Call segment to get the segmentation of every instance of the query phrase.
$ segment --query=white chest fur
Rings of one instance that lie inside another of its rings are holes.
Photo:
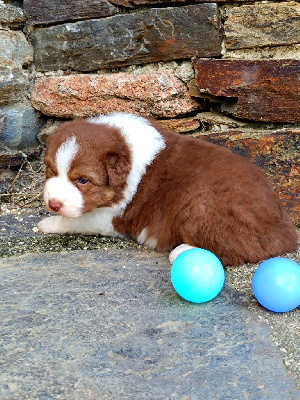
[[[132,163],[131,170],[128,176],[124,193],[124,199],[111,207],[99,208],[83,215],[77,214],[69,214],[72,218],[57,216],[44,219],[38,224],[38,228],[43,232],[48,233],[70,233],[99,234],[109,236],[122,236],[113,227],[112,221],[115,216],[122,216],[127,206],[131,201],[137,190],[142,177],[145,174],[147,166],[153,161],[159,152],[165,148],[165,141],[161,135],[147,120],[133,115],[120,113],[116,113],[108,116],[101,116],[89,119],[91,123],[110,125],[119,129],[127,144],[131,152]],[[67,181],[67,172],[73,159],[78,151],[78,145],[73,137],[61,146],[56,157],[56,161],[60,164],[60,169],[59,173],[61,180]],[[56,178],[52,178],[45,184],[45,201],[49,199],[55,186]],[[58,189],[55,194],[55,197],[61,199],[65,197],[63,185],[56,185]],[[78,199],[78,210],[83,207]],[[68,185],[72,185],[70,181]]]

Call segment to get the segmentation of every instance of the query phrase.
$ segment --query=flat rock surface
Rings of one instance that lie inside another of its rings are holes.
[[[254,61],[250,60],[234,60],[198,59],[193,60],[196,71],[196,81],[201,93],[205,93],[217,97],[222,96],[228,99],[231,99],[232,103],[224,104],[221,111],[226,111],[239,118],[243,118],[256,121],[289,122],[296,122],[300,121],[300,113],[298,105],[300,97],[299,72],[300,60],[258,60]]]
[[[38,71],[46,71],[62,69],[70,69],[80,71],[91,71],[103,68],[117,68],[123,66],[188,58],[195,56],[202,57],[212,57],[221,55],[221,46],[220,23],[217,5],[215,3],[183,6],[147,9],[132,13],[116,15],[108,18],[87,20],[35,29],[30,36],[34,49],[35,64]]]
[[[285,314],[270,313],[258,306],[248,290],[249,278],[255,266],[248,266],[226,270],[225,286],[219,295],[209,303],[195,304],[184,301],[174,292],[169,277],[170,269],[167,254],[154,252],[144,248],[133,248],[131,244],[125,242],[122,249],[113,249],[107,244],[106,249],[70,251],[67,245],[59,252],[30,253],[0,259],[0,308],[1,376],[0,399],[212,399],[279,399],[298,399],[300,393],[297,389],[297,350],[299,346],[299,309]],[[21,231],[17,239],[25,244],[40,234],[31,231],[39,217],[39,214],[1,217],[0,240],[3,246],[14,236],[14,232]],[[293,255],[299,262],[299,253]],[[46,241],[46,235],[40,235]]]
[[[87,74],[53,77],[46,77],[36,81],[31,97],[32,105],[44,114],[63,118],[88,117],[92,115],[107,114],[114,112],[129,112],[144,116],[167,117],[173,117],[194,111],[201,108],[199,103],[192,99],[185,84],[170,70],[155,73],[134,75],[130,73]]]
[[[283,45],[299,43],[300,35],[300,28],[299,24],[300,8],[299,2],[293,1],[288,2],[287,1],[276,2],[248,4],[237,7],[230,7],[226,10],[224,32],[225,30],[225,45],[227,49],[253,48],[258,47]],[[270,18],[272,22],[270,25]]]
[[[111,4],[106,0],[89,0],[88,2],[83,0],[73,0],[72,2],[64,1],[65,2],[57,1],[45,2],[41,0],[24,0],[24,6],[29,22],[34,25],[37,24],[45,24],[62,22],[72,20],[81,19],[100,18],[112,15],[117,11],[116,7]]]

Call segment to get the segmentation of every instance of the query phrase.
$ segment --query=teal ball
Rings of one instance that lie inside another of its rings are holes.
[[[171,281],[175,291],[184,299],[196,303],[203,303],[211,300],[218,295],[224,285],[225,275],[223,267],[219,259],[214,254],[207,250],[198,248],[194,248],[185,251],[176,258],[171,268]]]

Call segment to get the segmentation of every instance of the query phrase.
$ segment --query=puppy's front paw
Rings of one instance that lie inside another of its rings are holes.
[[[63,217],[59,216],[53,216],[45,218],[39,222],[37,226],[39,230],[40,231],[44,233],[64,233],[66,232],[66,228],[64,226],[63,221]]]

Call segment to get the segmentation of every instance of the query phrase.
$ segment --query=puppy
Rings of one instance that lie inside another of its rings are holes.
[[[60,215],[43,219],[38,225],[39,230],[45,233],[69,233],[98,234],[119,237],[131,236],[140,243],[159,250],[170,250],[182,244],[171,256],[172,260],[183,250],[192,246],[210,250],[220,259],[223,265],[237,265],[249,262],[257,262],[263,259],[293,251],[297,248],[297,234],[287,214],[281,205],[264,173],[248,160],[233,153],[229,150],[201,140],[169,131],[146,119],[125,113],[116,113],[86,120],[80,119],[65,123],[49,136],[45,155],[46,177],[44,200],[47,208]]]

